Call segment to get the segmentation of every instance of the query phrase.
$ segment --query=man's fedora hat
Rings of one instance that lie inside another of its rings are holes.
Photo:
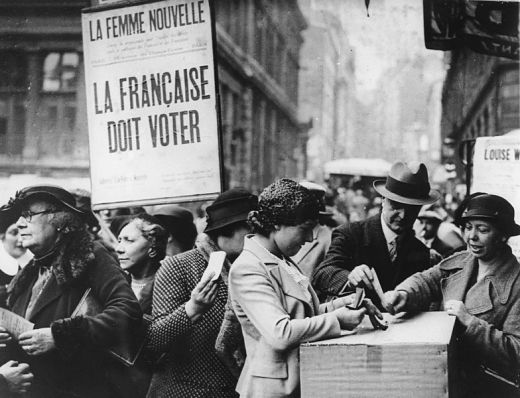
[[[19,216],[21,208],[28,199],[37,198],[50,201],[52,203],[60,204],[65,208],[72,211],[80,216],[85,217],[86,213],[76,207],[76,201],[74,196],[66,190],[58,186],[50,185],[40,185],[36,186],[32,186],[26,187],[16,193],[14,198],[10,199],[7,205],[2,207],[2,211],[8,211]]]
[[[386,180],[376,180],[373,184],[375,190],[384,197],[400,203],[412,205],[424,205],[433,203],[438,200],[440,196],[439,192],[430,189],[430,185],[428,179],[428,173],[426,167],[423,163],[418,163],[414,162],[409,164],[398,161],[392,165]]]
[[[207,216],[207,225],[204,231],[205,233],[214,231],[237,222],[246,221],[250,211],[258,209],[258,198],[257,196],[242,188],[234,188],[220,194],[212,204],[206,208]]]
[[[520,225],[515,223],[515,211],[512,205],[507,200],[500,196],[489,194],[480,194],[470,199],[461,217],[462,220],[473,219],[487,219],[493,223],[504,233],[509,236],[513,236],[520,235]]]
[[[431,206],[426,206],[422,208],[417,217],[417,219],[422,220],[422,219],[429,220],[440,223],[440,222],[444,221],[445,216],[443,216],[438,208],[434,208]]]

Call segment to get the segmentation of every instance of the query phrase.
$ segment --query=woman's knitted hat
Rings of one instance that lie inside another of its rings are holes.
[[[264,189],[259,197],[258,210],[250,212],[248,220],[253,223],[257,223],[265,230],[273,230],[275,225],[297,225],[308,220],[318,220],[320,204],[314,195],[307,189],[293,180],[284,178],[276,181]]]

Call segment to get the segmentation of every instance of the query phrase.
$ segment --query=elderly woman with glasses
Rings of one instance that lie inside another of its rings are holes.
[[[341,298],[320,306],[316,295],[308,280],[291,259],[305,243],[313,240],[313,231],[318,222],[319,204],[314,195],[300,184],[288,179],[281,179],[266,187],[259,197],[258,210],[248,213],[254,233],[245,238],[244,249],[231,268],[229,279],[231,301],[242,329],[247,355],[246,360],[236,388],[241,397],[299,397],[299,343],[340,336],[341,329],[353,329],[362,321],[367,309],[349,309],[344,306],[350,303],[348,298]],[[368,310],[381,316],[371,303],[367,303]]]
[[[23,246],[34,254],[34,258],[13,280],[9,288],[8,305],[11,310],[34,324],[34,329],[22,333],[13,347],[16,360],[28,362],[34,375],[33,384],[27,396],[42,398],[71,397],[112,397],[116,394],[106,375],[110,360],[107,351],[126,331],[138,326],[142,316],[141,310],[129,285],[117,263],[101,245],[94,242],[87,230],[84,213],[75,207],[74,197],[66,190],[53,186],[33,186],[21,190],[3,209],[19,216],[17,223]],[[100,306],[100,312],[94,315],[73,316],[82,298],[87,292]]]
[[[467,244],[467,251],[455,254],[428,270],[415,274],[397,286],[395,290],[385,293],[390,306],[389,312],[427,310],[430,303],[440,301],[447,313],[457,318],[456,331],[456,346],[461,363],[457,377],[458,397],[520,397],[520,390],[503,380],[517,381],[520,374],[520,265],[507,243],[509,237],[520,234],[520,226],[514,223],[514,209],[508,201],[499,196],[480,193],[471,198],[467,203],[461,217],[464,238]]]

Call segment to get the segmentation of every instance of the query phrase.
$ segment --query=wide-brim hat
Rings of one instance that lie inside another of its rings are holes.
[[[97,217],[92,210],[91,203],[91,197],[90,192],[82,189],[76,189],[69,192],[74,196],[75,200],[75,207],[85,213],[84,218],[87,224],[91,227],[96,228],[100,227],[98,218]]]
[[[220,194],[212,204],[206,208],[207,218],[207,225],[204,232],[211,232],[235,223],[247,220],[249,212],[258,208],[258,197],[250,192],[242,188],[234,188]]]
[[[375,190],[384,197],[400,203],[412,205],[424,205],[434,203],[441,197],[438,191],[430,189],[430,185],[428,179],[428,173],[426,167],[423,163],[412,163],[408,164],[399,161],[393,164],[387,176],[386,180],[376,180],[373,184]]]
[[[151,213],[161,224],[175,239],[182,240],[183,238],[189,241],[195,239],[197,233],[192,212],[182,206],[176,205],[164,205],[154,209]]]
[[[500,196],[489,194],[483,194],[474,197],[469,201],[461,217],[462,220],[475,219],[485,219],[492,222],[503,232],[509,236],[513,236],[520,235],[520,225],[515,223],[515,211],[512,205],[507,200]]]
[[[10,214],[19,216],[23,206],[29,199],[38,198],[62,205],[67,209],[72,211],[80,216],[85,217],[86,213],[76,207],[76,201],[74,196],[65,189],[58,186],[50,185],[39,185],[37,186],[32,186],[26,187],[16,193],[14,198],[11,198],[6,206],[3,206],[1,210],[9,212]]]

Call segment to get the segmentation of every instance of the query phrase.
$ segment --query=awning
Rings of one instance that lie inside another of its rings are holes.
[[[518,60],[519,56],[519,4],[518,0],[498,1],[454,0],[423,0],[425,43],[426,48],[438,50],[451,50],[463,47],[467,47],[477,52],[495,56],[505,57]]]
[[[326,177],[332,174],[357,176],[380,177],[385,177],[388,173],[392,164],[382,159],[376,158],[369,159],[365,158],[350,158],[348,159],[340,159],[327,162],[324,166],[324,170]]]

